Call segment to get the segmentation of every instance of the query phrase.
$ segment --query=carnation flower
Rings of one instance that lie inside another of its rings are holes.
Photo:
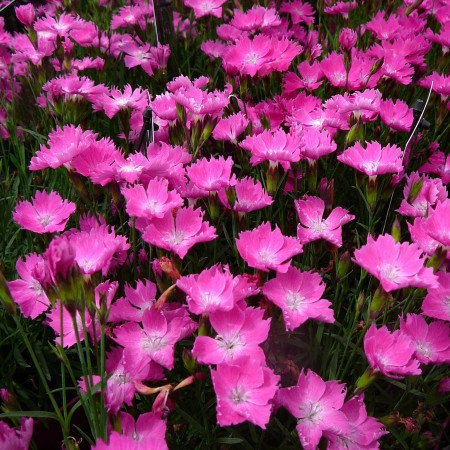
[[[312,127],[304,129],[301,134],[302,156],[310,161],[316,161],[322,156],[327,155],[333,152],[337,149],[337,144],[333,140],[327,130],[321,131]]]
[[[299,376],[298,381],[296,386],[281,388],[278,392],[276,400],[277,404],[286,408],[297,420],[297,424],[296,428],[302,447],[306,450],[311,450],[316,449],[322,436],[325,431],[335,433],[339,435],[347,433],[350,431],[349,423],[344,413],[340,411],[344,403],[346,391],[345,386],[336,381],[324,381],[321,377],[311,370],[306,373],[302,370]]]
[[[385,125],[389,126],[392,130],[399,131],[408,132],[412,126],[413,120],[413,111],[409,108],[407,104],[401,100],[397,99],[395,103],[390,99],[380,101],[380,115],[381,119]]]
[[[184,4],[192,9],[193,7],[195,18],[200,18],[204,16],[213,16],[221,19],[222,13],[222,6],[227,0],[183,0]]]
[[[281,308],[287,331],[292,331],[297,328],[310,318],[323,322],[330,323],[334,323],[334,315],[329,301],[322,298],[325,288],[325,286],[319,274],[310,272],[303,272],[293,267],[289,267],[286,273],[281,273],[277,272],[276,278],[272,279],[265,283],[262,289],[263,294],[269,298],[274,304]]]
[[[439,176],[444,184],[450,183],[450,154],[446,156],[443,152],[439,151],[433,153],[425,164],[419,168],[419,173],[424,173],[435,174]]]
[[[437,273],[438,279],[438,285],[428,289],[428,292],[422,303],[422,313],[427,316],[430,317],[447,321],[450,321],[450,273],[440,272]]]
[[[210,226],[208,222],[202,222],[203,212],[199,209],[195,209],[191,207],[179,209],[174,219],[172,212],[166,213],[164,217],[160,219],[153,219],[151,224],[148,225],[142,238],[147,242],[158,247],[175,252],[182,260],[190,248],[199,242],[207,242],[213,240],[217,237],[214,227]]]
[[[350,0],[349,2],[339,1],[338,1],[331,6],[328,6],[324,8],[324,13],[332,15],[343,15],[341,16],[345,19],[349,19],[348,18],[350,12],[358,7],[358,3],[354,1]]]
[[[210,192],[215,192],[222,188],[226,188],[235,184],[236,182],[235,176],[231,174],[233,164],[233,160],[230,156],[225,160],[223,156],[221,156],[217,159],[212,157],[208,160],[205,158],[200,158],[194,163],[187,167],[187,174],[191,180],[199,189]]]
[[[37,191],[31,202],[25,201],[20,202],[13,213],[13,220],[17,223],[24,229],[40,234],[63,231],[70,217],[75,211],[76,207],[75,203],[70,202],[62,199],[58,193],[53,191],[49,194],[44,191]]]
[[[148,101],[147,90],[142,91],[138,88],[133,91],[132,87],[128,83],[125,87],[123,92],[116,88],[111,89],[111,93],[110,96],[104,95],[94,103],[97,110],[103,109],[106,115],[111,119],[121,110],[130,109],[135,109],[142,112],[147,105]]]
[[[250,231],[241,232],[235,242],[240,256],[247,262],[249,266],[267,272],[271,269],[283,273],[287,272],[290,265],[292,256],[302,253],[302,245],[296,238],[283,236],[277,225],[273,232],[269,222],[265,222],[258,227]]]
[[[411,286],[425,288],[437,287],[437,278],[433,273],[433,269],[424,267],[424,258],[421,256],[422,252],[416,244],[410,244],[406,242],[401,243],[396,241],[390,234],[380,235],[375,241],[369,234],[367,244],[356,250],[354,261],[372,275],[379,280],[384,290],[388,292]]]
[[[239,112],[224,118],[220,119],[213,131],[213,138],[216,140],[225,141],[229,141],[237,145],[237,137],[243,133],[246,129],[249,123],[248,119],[247,119],[243,113]]]
[[[445,247],[450,247],[450,229],[449,225],[450,221],[450,199],[446,198],[443,202],[437,202],[435,208],[430,208],[429,210],[427,223],[428,227],[428,234],[434,239],[440,243]]]
[[[269,421],[272,409],[271,401],[277,391],[280,377],[274,374],[272,370],[260,364],[256,365],[248,358],[242,358],[234,364],[219,364],[216,370],[211,370],[212,383],[217,397],[217,421],[220,426],[227,426],[248,421],[264,429]]]
[[[390,333],[385,325],[378,330],[373,322],[371,326],[364,336],[364,350],[368,361],[373,371],[380,372],[389,378],[400,379],[407,375],[420,375],[421,371],[419,367],[419,363],[414,357],[415,349],[409,336],[399,330]]]
[[[401,172],[403,168],[402,161],[402,150],[395,145],[388,145],[381,148],[381,144],[375,141],[366,143],[368,144],[365,150],[359,142],[350,147],[337,157],[339,161],[371,177],[375,177],[387,173],[397,173]]]
[[[21,417],[20,422],[20,430],[15,427],[12,428],[4,422],[0,420],[0,446],[5,449],[18,450],[25,450],[29,448],[33,433],[33,428],[34,420],[30,418]]]
[[[355,31],[350,28],[343,28],[340,33],[339,38],[339,42],[342,50],[345,51],[350,52],[353,47],[355,46],[357,39],[357,35]]]
[[[296,0],[289,2],[287,1],[283,1],[280,8],[280,12],[289,13],[291,18],[292,24],[296,25],[303,22],[307,25],[314,23],[314,19],[315,11],[311,4],[307,2],[303,2],[300,0]]]

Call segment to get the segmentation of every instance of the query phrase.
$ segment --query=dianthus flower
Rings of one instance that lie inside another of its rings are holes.
[[[342,245],[342,226],[355,218],[355,216],[348,214],[348,210],[338,207],[332,210],[327,219],[323,218],[325,207],[324,201],[320,197],[305,196],[305,198],[300,200],[295,201],[295,205],[300,222],[297,229],[297,236],[302,245],[318,239],[324,239],[339,247]]]
[[[62,199],[58,193],[53,191],[49,194],[44,191],[37,191],[34,198],[31,199],[31,202],[25,201],[20,202],[13,213],[13,220],[17,223],[24,229],[40,234],[63,231],[70,217],[75,211],[76,207],[75,203],[70,202]]]
[[[227,0],[183,0],[184,4],[189,7],[193,9],[194,11],[195,18],[200,18],[204,16],[213,16],[221,19],[222,13],[222,6]]]
[[[431,237],[428,233],[428,226],[427,219],[422,217],[415,217],[413,224],[407,222],[408,229],[411,236],[412,241],[417,244],[424,253],[426,255],[431,257],[439,247],[440,243]]]
[[[217,237],[214,227],[210,226],[208,222],[202,222],[203,212],[199,209],[194,210],[192,206],[187,208],[182,208],[178,210],[174,219],[172,212],[166,213],[164,217],[160,219],[153,219],[151,223],[147,227],[143,235],[143,239],[147,242],[157,247],[172,251],[178,255],[183,260],[189,249],[199,242],[207,242],[213,240]]]
[[[432,80],[433,82],[433,92],[441,96],[442,101],[446,101],[450,95],[450,77],[440,73],[434,72],[430,75],[421,80],[418,84],[426,89],[430,89]]]
[[[442,151],[437,151],[432,154],[426,163],[419,168],[419,173],[435,174],[439,176],[444,184],[450,183],[450,154],[446,155]]]
[[[95,102],[95,106],[97,110],[103,109],[109,118],[113,118],[120,110],[131,109],[135,109],[141,112],[144,110],[147,105],[148,99],[146,90],[142,91],[138,88],[133,91],[132,87],[129,84],[125,86],[123,93],[120,89],[113,88],[110,95],[104,95]]]
[[[205,158],[200,158],[194,163],[187,167],[187,174],[191,180],[199,189],[210,192],[215,192],[222,188],[226,188],[232,186],[236,183],[235,175],[231,174],[233,164],[233,160],[230,156],[226,159],[222,156],[216,159],[212,157],[208,160]]]
[[[400,148],[395,145],[388,145],[381,148],[381,144],[375,141],[367,142],[367,147],[365,150],[359,142],[350,147],[337,157],[339,161],[371,177],[389,173],[399,173],[403,169],[402,160],[402,152]]]
[[[302,253],[302,245],[296,238],[283,236],[277,225],[274,231],[272,231],[270,223],[267,222],[250,231],[246,231],[239,233],[239,238],[235,240],[237,248],[240,255],[248,264],[251,267],[267,272],[271,269],[283,273],[287,272],[291,262],[290,258],[298,254]]]
[[[176,102],[174,97],[172,93],[166,92],[163,94],[155,96],[154,100],[150,104],[152,110],[155,115],[161,119],[169,122],[169,124],[174,124],[177,119]]]
[[[324,9],[324,13],[332,15],[343,15],[341,16],[345,19],[349,19],[348,18],[350,12],[358,7],[358,3],[355,1],[350,0],[349,2],[339,1],[333,4],[335,5],[325,7]]]
[[[278,392],[276,399],[277,405],[285,407],[297,420],[297,424],[296,428],[302,447],[306,450],[311,450],[316,449],[324,432],[332,432],[338,434],[344,434],[349,432],[350,427],[347,419],[344,413],[340,410],[344,403],[346,391],[345,386],[336,381],[324,381],[321,377],[310,369],[306,374],[302,371],[299,376],[298,381],[296,386],[281,388]]]
[[[237,145],[237,137],[243,133],[246,129],[249,123],[248,119],[247,119],[243,113],[239,112],[224,118],[220,119],[213,131],[213,138],[216,140],[225,141],[229,141]]]
[[[283,1],[279,10],[280,12],[289,13],[291,17],[292,24],[296,25],[303,22],[307,25],[314,23],[314,19],[315,11],[311,4],[307,2],[303,2],[300,0],[295,0],[290,2],[286,1]]]
[[[303,129],[301,133],[300,132],[302,151],[302,156],[310,161],[316,161],[322,156],[327,155],[333,152],[337,149],[337,144],[331,137],[327,130],[320,131],[319,129],[312,127],[308,127]]]
[[[428,226],[428,234],[433,238],[440,243],[445,247],[450,247],[450,199],[446,198],[443,202],[437,202],[435,207],[429,209],[427,224]]]
[[[262,289],[263,294],[276,305],[281,308],[287,331],[291,331],[297,328],[310,318],[323,322],[330,323],[334,323],[334,316],[333,311],[330,307],[332,303],[327,300],[322,298],[325,288],[325,286],[319,274],[310,272],[303,272],[293,267],[289,267],[286,273],[277,273],[276,278],[272,279],[265,283]]]
[[[212,383],[217,397],[217,421],[220,426],[227,426],[248,421],[264,429],[269,421],[272,409],[272,400],[275,395],[280,377],[274,374],[272,370],[261,364],[255,365],[251,358],[242,358],[232,364],[219,364],[216,370],[211,370]]]
[[[411,108],[409,108],[407,104],[401,100],[397,99],[395,103],[390,99],[382,100],[380,104],[380,116],[383,123],[388,126],[393,130],[398,131],[408,132],[410,129],[413,122],[413,112]]]
[[[399,330],[390,333],[385,325],[378,330],[373,322],[371,326],[364,336],[364,349],[366,357],[373,371],[380,372],[389,378],[400,379],[407,375],[420,375],[421,371],[419,367],[419,362],[413,357],[415,349],[409,336]]]
[[[0,420],[0,445],[3,449],[20,450],[25,450],[29,448],[33,433],[33,428],[34,420],[30,418],[21,417],[20,424],[20,430],[15,427],[11,428],[4,422]]]
[[[390,234],[380,235],[375,241],[369,234],[367,244],[356,250],[354,261],[372,275],[379,280],[384,290],[388,292],[411,286],[415,287],[428,288],[437,286],[437,278],[433,273],[433,269],[424,267],[424,258],[421,256],[422,252],[416,244],[395,242],[395,240]]]
[[[232,364],[241,357],[252,358],[252,362],[264,364],[265,360],[264,352],[259,345],[267,339],[271,320],[263,320],[264,312],[262,309],[241,307],[236,305],[231,311],[218,311],[212,312],[209,317],[211,325],[217,334],[215,338],[207,336],[198,336],[194,343],[193,354],[201,364],[220,364],[227,363]]]
[[[428,288],[428,292],[422,303],[422,313],[427,316],[430,317],[447,321],[450,321],[450,273],[440,272],[437,273],[438,279],[438,287]]]

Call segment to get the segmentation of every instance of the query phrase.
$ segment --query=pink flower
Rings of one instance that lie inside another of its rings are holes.
[[[439,151],[433,153],[425,164],[419,168],[419,173],[424,173],[435,174],[439,176],[444,184],[450,183],[450,154],[446,156],[443,152]]]
[[[390,99],[382,100],[380,104],[380,116],[383,123],[388,126],[393,130],[398,131],[408,132],[412,126],[413,120],[413,112],[406,103],[399,99],[397,99],[395,103]]]
[[[169,122],[169,124],[173,124],[176,122],[177,118],[176,104],[175,99],[172,93],[166,92],[163,94],[157,95],[151,103],[151,108],[154,114],[161,119]]]
[[[58,128],[49,134],[48,147],[41,145],[40,149],[32,159],[29,168],[32,171],[41,170],[50,167],[55,169],[63,165],[69,165],[73,158],[84,152],[87,149],[95,142],[97,135],[90,130],[84,132],[79,125],[76,129],[73,125],[67,125],[62,128]]]
[[[243,358],[231,365],[227,364],[219,364],[216,370],[211,370],[212,383],[217,397],[217,421],[220,426],[225,426],[237,424],[248,421],[264,429],[269,421],[272,409],[271,401],[277,391],[277,384],[280,377],[274,374],[272,370],[262,365],[257,365],[249,358]]]
[[[16,264],[16,270],[21,278],[7,283],[12,297],[14,301],[20,306],[22,314],[26,317],[34,319],[47,310],[50,305],[50,302],[39,279],[39,273],[43,271],[47,261],[40,255],[32,254],[26,255],[25,260],[19,259]]]
[[[207,242],[213,240],[217,237],[214,227],[210,226],[208,222],[202,222],[203,214],[200,208],[195,210],[192,206],[187,208],[180,208],[174,218],[171,212],[166,213],[164,217],[160,219],[155,219],[147,227],[143,235],[143,239],[147,242],[158,247],[175,252],[182,260],[190,248],[199,242]]]
[[[270,320],[263,320],[264,310],[257,308],[250,308],[235,306],[231,311],[222,311],[216,310],[210,314],[210,322],[212,326],[217,334],[215,338],[204,336],[199,336],[196,338],[192,352],[200,364],[220,364],[227,363],[232,364],[241,357],[251,357],[253,362],[264,364],[265,360],[264,353],[259,345],[267,339],[270,326]]]
[[[31,3],[27,3],[29,4],[19,6],[15,8],[15,13],[17,18],[20,22],[28,27],[32,27],[35,17],[35,9],[33,4]]]
[[[94,103],[97,110],[103,109],[106,115],[111,119],[121,110],[130,109],[135,109],[141,112],[144,110],[148,103],[147,90],[142,91],[138,88],[133,91],[132,87],[129,84],[125,86],[123,93],[118,89],[114,87],[111,91],[111,96],[105,95],[103,96]]]
[[[311,161],[317,160],[322,156],[327,155],[337,150],[337,144],[333,140],[327,130],[321,131],[312,127],[306,127],[301,134],[301,140],[303,157]]]
[[[389,145],[382,147],[377,141],[368,142],[365,150],[358,141],[354,146],[350,147],[337,157],[339,161],[367,175],[372,177],[388,173],[397,173],[401,172],[403,168],[402,161],[402,152],[400,148],[395,145]]]
[[[222,42],[218,40],[215,41],[209,40],[205,41],[203,41],[201,45],[201,50],[212,60],[219,58],[222,58],[227,48],[227,45]]]
[[[356,250],[354,261],[372,275],[379,280],[384,290],[388,292],[411,286],[425,288],[437,287],[437,278],[433,273],[433,269],[424,267],[424,258],[421,256],[422,252],[416,244],[410,244],[407,242],[400,243],[395,241],[391,234],[379,235],[376,241],[369,235],[367,240],[367,244]]]
[[[420,375],[421,371],[419,367],[419,362],[413,358],[415,351],[414,345],[408,335],[399,330],[390,333],[385,325],[378,330],[373,322],[371,326],[364,336],[364,350],[368,361],[372,369],[377,372],[380,372],[389,378],[400,379],[407,375]]]
[[[222,13],[222,6],[227,0],[183,0],[184,4],[192,9],[193,7],[195,18],[199,18],[210,15],[221,19]]]
[[[296,428],[301,444],[305,450],[311,450],[316,449],[322,436],[324,431],[332,432],[340,435],[349,432],[349,423],[344,413],[339,411],[344,403],[346,391],[345,387],[337,381],[324,381],[321,377],[311,370],[306,374],[302,371],[299,376],[298,381],[296,386],[281,388],[278,393],[276,401],[280,406],[284,406],[297,420],[297,424]]]
[[[303,22],[307,25],[314,23],[314,17],[315,11],[311,4],[307,2],[303,2],[300,0],[296,0],[289,2],[283,1],[281,6],[279,10],[281,12],[289,13],[291,17],[292,23],[295,25]]]
[[[220,264],[204,270],[199,274],[193,274],[181,277],[177,282],[177,287],[186,293],[188,306],[191,312],[198,314],[208,313],[216,311],[230,311],[234,306],[235,302],[234,293],[235,281],[227,266],[223,269]]]
[[[127,188],[123,188],[121,192],[127,200],[126,212],[132,217],[136,217],[150,220],[155,217],[162,218],[168,212],[183,205],[183,200],[177,192],[168,190],[168,181],[165,179],[156,178],[150,181],[146,189],[141,185],[137,185]]]
[[[340,207],[335,208],[329,215],[327,219],[323,219],[325,204],[323,200],[317,197],[305,196],[304,199],[295,201],[295,205],[300,222],[297,229],[297,236],[302,245],[322,238],[339,247],[342,245],[342,226],[355,218],[355,216],[348,214],[348,210]]]
[[[342,51],[345,51],[350,52],[353,47],[355,46],[357,39],[357,35],[355,31],[350,28],[342,28],[339,37],[339,41]]]
[[[0,420],[0,445],[2,449],[9,450],[27,450],[29,447],[33,433],[33,424],[34,422],[32,418],[28,418],[22,417],[20,421],[21,425],[20,430],[16,428],[11,428],[4,422]]]
[[[247,136],[239,145],[243,148],[251,152],[252,155],[250,161],[253,166],[260,164],[265,161],[269,161],[275,163],[280,163],[286,171],[290,168],[290,162],[298,162],[300,158],[301,137],[293,133],[286,134],[281,128],[273,133],[267,130],[257,135]]]
[[[324,13],[332,15],[343,15],[341,16],[345,19],[349,19],[348,18],[350,12],[358,7],[358,3],[354,1],[350,0],[349,2],[339,1],[338,1],[332,6],[328,6],[324,8]]]
[[[364,402],[364,394],[353,397],[344,404],[340,410],[345,414],[349,423],[349,429],[347,433],[340,434],[336,434],[326,431],[324,434],[328,441],[327,450],[360,450],[364,449],[366,450],[379,448],[378,440],[387,433],[381,423],[373,417],[368,416]]]
[[[183,319],[176,317],[168,320],[163,313],[153,308],[145,311],[142,317],[143,329],[135,322],[129,322],[115,329],[116,342],[124,347],[125,368],[130,372],[142,364],[146,364],[152,361],[170,370],[174,367],[174,345],[180,338],[180,332],[179,327]]]
[[[408,229],[411,236],[412,241],[417,244],[424,253],[426,255],[431,257],[435,252],[439,246],[439,242],[432,238],[428,233],[428,228],[427,219],[420,217],[416,217],[413,224],[407,222]]]
[[[225,160],[223,156],[221,156],[217,159],[212,157],[208,160],[205,158],[200,158],[194,163],[187,167],[187,173],[190,179],[199,189],[210,192],[215,192],[222,188],[226,188],[235,184],[235,176],[231,174],[233,164],[233,160],[230,156]]]
[[[437,73],[438,72],[434,72],[430,75],[421,80],[418,84],[426,89],[430,89],[432,80],[433,82],[433,92],[441,96],[441,99],[444,103],[450,95],[450,77],[446,75]]]
[[[435,321],[428,324],[421,315],[413,314],[407,314],[406,322],[402,317],[400,321],[400,328],[401,332],[409,336],[415,349],[414,357],[422,363],[427,364],[431,363],[435,364],[450,363],[450,326],[442,321]]]
[[[20,202],[13,213],[13,220],[17,223],[24,229],[40,234],[63,231],[70,217],[75,211],[76,207],[75,203],[70,202],[62,199],[58,193],[53,191],[49,194],[44,191],[37,191],[31,202],[25,201]]]
[[[223,141],[229,141],[237,145],[237,137],[243,133],[246,129],[249,123],[248,119],[247,119],[243,113],[238,112],[220,120],[215,127],[213,131],[213,139]]]
[[[235,240],[239,254],[248,264],[251,267],[267,272],[271,269],[283,273],[287,272],[290,265],[292,256],[302,253],[302,245],[296,238],[283,236],[277,225],[274,231],[271,230],[271,226],[269,222],[265,222],[258,227],[250,231],[246,231],[239,233],[239,238]]]
[[[445,247],[450,247],[450,199],[446,198],[444,202],[437,202],[435,208],[430,208],[428,214],[428,218],[427,222],[428,228],[428,234],[434,239],[440,243]]]
[[[323,322],[330,323],[334,323],[334,315],[331,306],[331,302],[322,298],[325,288],[325,286],[319,274],[311,272],[302,272],[298,269],[293,267],[289,267],[286,273],[277,273],[276,278],[272,279],[265,283],[262,290],[263,294],[276,305],[281,308],[287,331],[291,331],[297,328],[310,318]]]
[[[266,193],[259,180],[254,180],[248,176],[237,181],[235,188],[236,198],[232,209],[237,212],[241,213],[245,213],[261,209],[273,203],[272,197]],[[225,189],[219,190],[219,198],[222,204],[227,208],[231,208],[228,201]]]
[[[338,87],[345,87],[347,77],[345,68],[344,63],[344,55],[332,52],[325,58],[320,62],[320,67],[323,72],[325,76],[330,82],[333,86]]]
[[[428,292],[422,303],[422,313],[427,316],[430,317],[447,321],[450,321],[450,273],[440,272],[437,273],[438,279],[438,286],[428,289]]]

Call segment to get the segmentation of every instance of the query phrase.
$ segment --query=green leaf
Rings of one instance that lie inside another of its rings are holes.
[[[44,418],[57,420],[57,418],[55,414],[50,412],[42,411],[10,411],[12,412],[5,413],[1,413],[0,415],[0,419],[9,418],[23,417],[27,417]]]

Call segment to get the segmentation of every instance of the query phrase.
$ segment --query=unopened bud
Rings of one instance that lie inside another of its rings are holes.
[[[397,242],[400,242],[401,238],[401,226],[397,216],[396,217],[392,226],[391,234],[394,238],[396,243]]]

